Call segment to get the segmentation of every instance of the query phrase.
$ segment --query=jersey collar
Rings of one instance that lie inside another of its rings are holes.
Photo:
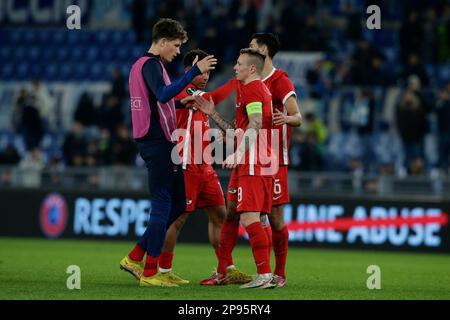
[[[274,67],[273,67],[272,71],[270,73],[266,78],[262,79],[263,82],[267,80],[274,74],[277,69]]]

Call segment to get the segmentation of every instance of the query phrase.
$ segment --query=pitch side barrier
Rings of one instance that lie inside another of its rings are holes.
[[[292,195],[291,204],[285,206],[285,218],[290,236],[290,246],[336,248],[349,248],[383,250],[434,252],[450,253],[448,217],[450,210],[450,200],[429,199],[374,196],[318,196],[304,194],[300,197]],[[37,237],[53,239],[89,239],[136,240],[144,232],[151,207],[146,192],[128,192],[68,190],[60,191],[49,189],[9,189],[0,189],[0,202],[3,208],[0,217],[0,237]],[[202,212],[192,213],[180,235],[179,242],[208,243],[207,218]],[[246,235],[242,227],[240,233],[241,241],[246,241]]]

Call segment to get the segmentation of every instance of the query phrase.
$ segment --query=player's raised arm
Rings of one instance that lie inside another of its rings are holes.
[[[225,130],[235,129],[235,127],[230,123],[222,118],[220,114],[215,110],[215,106],[214,102],[211,97],[207,101],[204,97],[197,95],[195,96],[194,97],[195,103],[195,107],[202,111],[204,113],[211,117],[217,124],[222,130],[227,131]]]
[[[168,85],[165,84],[164,80],[163,71],[159,63],[155,61],[148,61],[143,68],[143,74],[147,84],[160,102],[165,103],[179,94],[196,76],[213,69],[217,63],[217,59],[213,58],[213,56],[208,56],[195,65],[182,77]]]

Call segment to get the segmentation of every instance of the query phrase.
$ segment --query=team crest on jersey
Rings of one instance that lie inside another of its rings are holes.
[[[195,88],[190,87],[186,89],[186,93],[189,95],[193,95],[197,90],[193,89]]]

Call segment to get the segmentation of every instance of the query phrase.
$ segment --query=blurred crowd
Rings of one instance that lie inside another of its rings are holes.
[[[45,85],[38,80],[33,81],[31,88],[22,88],[15,104],[12,121],[15,133],[22,136],[27,153],[21,158],[15,146],[10,143],[0,154],[0,165],[18,165],[24,169],[62,168],[66,166],[75,167],[122,166],[131,166],[135,164],[137,152],[130,131],[130,127],[125,114],[128,98],[127,88],[122,74],[116,69],[111,80],[110,91],[105,94],[100,105],[95,105],[92,96],[86,92],[81,95],[76,108],[73,113],[72,127],[68,130],[60,130],[55,118],[55,112],[54,101]],[[51,152],[44,152],[41,147],[44,134],[52,134],[63,137],[60,148]]]
[[[421,1],[401,1],[401,7],[398,11],[389,0],[348,1],[341,16],[332,15],[333,1],[323,0],[183,0],[150,1],[134,0],[131,8],[133,28],[140,43],[150,44],[151,27],[159,17],[170,17],[181,21],[187,28],[190,40],[183,49],[200,48],[217,56],[222,69],[235,60],[237,50],[247,46],[253,32],[274,32],[280,37],[282,50],[307,52],[318,51],[324,52],[326,58],[313,65],[306,73],[306,87],[298,90],[304,121],[301,130],[293,130],[291,148],[291,168],[302,171],[338,171],[393,175],[424,175],[437,168],[448,175],[450,148],[450,78],[440,80],[430,70],[440,71],[442,65],[450,65],[450,0]],[[31,87],[22,90],[16,100],[13,122],[15,131],[23,135],[28,153],[22,159],[13,145],[8,145],[0,154],[0,164],[18,164],[23,167],[56,167],[60,166],[91,167],[107,165],[130,166],[136,163],[136,151],[130,133],[130,124],[127,112],[128,95],[125,75],[118,70],[113,73],[110,90],[97,106],[88,92],[82,95],[73,114],[73,125],[65,134],[60,151],[47,156],[39,147],[44,133],[61,130],[54,108],[55,101],[42,82],[34,81]],[[369,33],[365,27],[365,7],[373,4],[380,5],[382,12],[383,34],[375,30]],[[391,121],[387,121],[382,113],[388,89],[393,87],[398,88]],[[344,94],[340,101],[340,110],[336,114],[337,129],[333,127],[329,115],[334,112],[332,101],[338,91],[351,87],[349,98]],[[428,151],[426,140],[431,133],[436,137],[436,146]],[[306,108],[302,102],[306,100],[314,106]],[[429,152],[434,153],[435,161],[430,161]]]

